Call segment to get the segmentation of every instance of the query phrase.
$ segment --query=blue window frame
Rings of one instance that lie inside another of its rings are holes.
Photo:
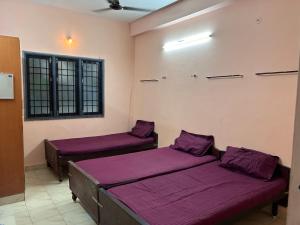
[[[71,118],[86,117],[103,116],[104,112],[103,101],[103,94],[104,61],[103,60],[44,54],[28,52],[24,52],[24,78],[25,86],[24,90],[26,115],[26,120],[37,119],[50,119]]]

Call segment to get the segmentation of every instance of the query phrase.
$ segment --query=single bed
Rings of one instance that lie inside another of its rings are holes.
[[[47,165],[52,168],[57,175],[61,182],[63,178],[63,174],[67,171],[68,167],[67,161],[76,161],[116,155],[124,154],[157,148],[158,141],[158,137],[157,133],[153,132],[150,136],[145,138],[141,138],[131,135],[129,131],[125,133],[120,133],[108,135],[91,137],[76,138],[59,140],[45,140],[45,153]]]
[[[189,169],[120,186],[114,187],[108,190],[102,189],[99,190],[99,208],[101,209],[100,224],[111,225],[176,225],[206,225],[227,224],[238,218],[242,215],[256,208],[272,203],[272,212],[274,216],[277,215],[277,207],[279,202],[286,198],[288,187],[288,169],[282,166],[278,166],[278,176],[270,181],[255,178],[220,167],[220,162],[216,161],[210,163]]]
[[[98,202],[99,202],[98,190],[101,188],[108,189],[117,186],[138,181],[144,179],[178,171],[201,165],[212,162],[216,160],[219,152],[216,150],[211,150],[209,155],[199,157],[176,150],[169,147],[165,147],[152,151],[147,151],[123,155],[76,162],[69,162],[69,180],[74,202],[78,196],[82,205],[94,220],[99,224],[99,215],[100,211]]]

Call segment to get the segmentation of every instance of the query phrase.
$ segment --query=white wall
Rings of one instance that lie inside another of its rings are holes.
[[[143,33],[149,31],[176,24],[181,22],[209,12],[213,11],[231,4],[234,0],[185,0],[183,1],[178,1],[159,10],[151,13],[142,18],[135,21],[130,24],[131,35],[135,36]]]
[[[161,146],[170,145],[182,129],[204,134],[215,134],[217,148],[224,148],[228,145],[249,147],[280,156],[284,164],[291,165],[294,114],[296,97],[297,76],[260,77],[253,75],[257,72],[289,70],[298,69],[299,51],[298,53],[299,27],[297,19],[299,15],[299,0],[243,0],[219,10],[164,29],[148,32],[135,38],[135,76],[132,108],[131,115],[132,122],[138,118],[153,120],[157,123],[157,130],[159,134]],[[162,47],[165,42],[208,30],[213,31],[215,35],[211,42],[202,45],[170,52],[163,52]],[[245,74],[244,79],[214,80],[206,80],[205,75],[225,75],[227,74]],[[150,78],[159,78],[167,75],[167,80],[161,80],[157,83],[140,83],[139,79]],[[191,74],[199,74],[199,79],[191,78]],[[257,23],[257,18],[261,18],[261,23]]]
[[[105,59],[105,118],[83,119],[57,120],[24,122],[24,131],[25,165],[32,165],[44,163],[44,154],[43,141],[45,138],[52,139],[58,139],[72,137],[78,137],[128,131],[129,110],[133,68],[132,39],[130,35],[129,27],[128,23],[116,22],[102,19],[99,17],[82,14],[62,9],[33,4],[24,0],[20,1],[14,0],[2,0],[0,3],[0,35],[7,35],[16,36],[20,38],[22,50],[29,51],[78,56]],[[71,48],[65,44],[65,39],[67,35],[72,35],[74,42]]]

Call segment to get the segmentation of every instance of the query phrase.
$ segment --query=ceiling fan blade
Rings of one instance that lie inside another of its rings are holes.
[[[93,12],[97,13],[106,12],[104,11],[109,11],[112,9],[110,8],[103,8],[105,9],[101,9],[93,10]]]
[[[108,0],[106,1],[110,4],[118,4],[119,6],[119,3],[120,5],[119,0]]]
[[[148,9],[139,8],[133,7],[129,7],[125,6],[121,8],[123,8],[123,10],[138,11],[143,12],[151,12],[154,10]]]

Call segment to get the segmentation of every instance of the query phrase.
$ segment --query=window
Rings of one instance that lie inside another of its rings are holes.
[[[51,94],[50,85],[51,63],[50,65],[51,57],[46,57],[34,58],[36,57],[27,58],[27,67],[28,69],[26,78],[28,83],[27,87],[28,93],[27,92],[28,100],[28,107],[27,109],[30,115],[47,116],[51,113]]]
[[[41,119],[64,118],[99,116],[103,115],[103,60],[70,57],[66,56],[59,56],[24,52],[25,62],[25,71],[24,76],[25,80],[26,114],[26,119]]]
[[[99,78],[98,76],[99,72],[99,68],[91,61],[84,60],[83,62],[82,77],[82,81],[83,89],[82,87],[83,97],[83,112],[86,114],[92,114],[98,111],[99,109],[99,94],[98,96],[99,88]]]
[[[60,58],[58,59],[57,60],[57,94],[58,110],[58,114],[61,115],[77,115],[78,113],[78,107],[76,104],[77,98],[79,98],[75,95],[78,94],[78,87],[77,83],[78,75],[78,67],[77,60]]]

